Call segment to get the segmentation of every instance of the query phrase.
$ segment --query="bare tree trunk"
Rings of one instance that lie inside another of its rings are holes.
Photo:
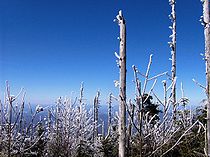
[[[130,141],[132,136],[133,124],[132,122],[134,121],[134,107],[135,107],[133,103],[132,103],[130,99],[129,103],[130,107],[129,105],[130,109],[129,110],[130,115],[129,116],[128,124],[127,133],[128,131],[127,136],[127,147],[128,153],[127,151],[127,156],[132,156],[132,149],[130,143]]]
[[[99,101],[100,92],[98,90],[97,94],[94,99],[94,139],[98,137],[98,115]]]
[[[171,50],[171,54],[172,68],[171,70],[172,74],[171,78],[173,83],[174,81],[175,83],[176,75],[176,17],[175,2],[176,4],[175,0],[169,0],[169,3],[171,7],[171,14],[169,16],[171,20],[172,24],[172,26],[168,27],[172,30],[172,34],[171,35],[170,34],[171,42],[169,42],[169,43]],[[175,87],[171,90],[173,90],[172,93],[172,99],[173,107],[174,117],[176,120],[176,84]]]
[[[117,16],[118,23],[120,28],[120,54],[119,61],[120,75],[119,84],[120,82],[119,93],[120,100],[119,111],[119,157],[125,157],[126,155],[126,29],[125,20],[122,14],[122,11],[120,10],[118,15]]]
[[[47,129],[48,135],[49,135],[51,131],[51,112],[48,108],[48,123],[47,121],[48,127],[48,131]]]
[[[84,139],[83,135],[84,137],[83,132],[83,128],[82,119],[83,113],[82,115],[83,111],[83,107],[84,103],[83,104],[84,90],[84,83],[82,82],[81,84],[80,91],[79,106],[79,115],[80,113],[79,122],[79,130],[78,134],[80,138],[81,136],[79,144],[80,142],[81,144],[81,138],[83,140]]]
[[[11,129],[12,125],[11,127],[12,123],[12,103],[10,100],[9,105],[9,117],[8,132],[8,157],[12,156],[11,155]],[[10,96],[9,100],[11,98]]]
[[[111,125],[112,111],[112,105],[111,107],[112,103],[112,93],[109,94],[108,107],[108,125],[107,130],[108,130],[110,129]],[[108,132],[108,131],[107,131],[107,132]]]
[[[165,133],[166,127],[165,124],[166,126],[165,121],[164,119],[165,119],[167,112],[167,92],[166,81],[163,81],[164,93],[164,101],[163,116],[163,122],[164,120],[163,124],[163,144],[165,141]]]
[[[130,99],[129,104],[130,105],[129,108],[130,106],[129,112],[130,114],[128,122],[128,130],[127,128],[128,134],[128,140],[132,135],[133,123],[132,123],[134,120],[134,108],[135,106],[131,101]]]
[[[205,52],[206,70],[206,81],[207,87],[206,91],[207,97],[207,149],[208,157],[210,157],[210,27],[210,17],[209,4],[209,0],[203,0],[203,22],[204,28],[205,46]]]
[[[20,115],[19,126],[19,133],[23,133],[23,111],[24,113],[23,109],[24,111],[24,106],[25,104],[24,99],[23,99],[21,107]]]
[[[48,117],[47,126],[48,124],[47,132],[48,140],[50,139],[51,129],[51,112],[48,108]],[[49,142],[47,142],[47,153],[49,156],[50,152],[50,146]]]
[[[0,131],[2,134],[3,125],[3,105],[0,99]],[[2,143],[2,138],[3,140],[2,135],[1,133],[0,135],[0,140]]]
[[[104,127],[105,129],[104,125],[105,127],[105,124],[103,120],[102,123],[102,128],[101,126],[102,132],[101,130],[102,135],[102,139],[104,139],[105,135]]]
[[[61,112],[59,111],[61,111],[61,107],[62,101],[61,97],[59,97],[56,104],[56,108],[55,121],[56,135],[56,144],[58,147],[56,148],[59,148],[59,145],[60,147],[62,142],[60,137],[61,133],[61,126],[60,128],[61,124],[60,117],[61,116]]]
[[[9,105],[8,116],[8,127],[7,134],[8,138],[7,136],[8,140],[7,138],[8,142],[7,149],[8,157],[11,157],[11,144],[12,136],[11,138],[12,128],[12,106],[13,98],[10,94],[10,89],[8,83],[8,81],[6,86],[7,90],[7,96]]]
[[[142,157],[142,131],[143,115],[143,104],[142,95],[144,95],[140,93],[142,93],[141,90],[141,84],[138,78],[137,73],[138,70],[137,69],[134,65],[133,68],[134,72],[134,76],[136,85],[136,105],[138,108],[138,115],[137,120],[138,118],[139,135],[140,140],[139,143],[139,147],[140,153],[139,151],[139,156]]]

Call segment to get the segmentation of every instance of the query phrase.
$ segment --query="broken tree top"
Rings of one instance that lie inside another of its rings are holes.
[[[122,14],[122,10],[120,10],[118,16],[117,14],[116,19],[118,23],[118,24],[125,23],[125,21]]]

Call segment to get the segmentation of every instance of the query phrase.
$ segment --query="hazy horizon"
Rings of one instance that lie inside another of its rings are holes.
[[[170,14],[170,8],[167,1],[158,0],[154,1],[131,1],[127,2],[106,0],[108,1],[59,1],[23,0],[9,1],[0,1],[2,8],[0,14],[0,87],[1,90],[0,95],[3,99],[3,91],[5,88],[5,81],[8,80],[11,86],[12,94],[17,94],[22,86],[27,92],[26,98],[27,102],[45,104],[55,102],[58,96],[71,96],[71,92],[74,91],[74,96],[78,96],[81,82],[84,82],[85,90],[85,97],[90,103],[99,89],[101,92],[101,101],[105,103],[110,91],[118,97],[118,88],[114,88],[114,80],[118,80],[119,70],[116,64],[116,59],[114,52],[118,52],[120,42],[116,39],[119,35],[119,29],[117,24],[113,22],[120,9],[122,9],[127,25],[127,89],[128,98],[134,99],[134,90],[132,65],[136,65],[141,72],[145,73],[150,54],[154,54],[151,73],[151,76],[167,71],[170,73],[171,68],[169,41],[169,37],[171,33],[169,27],[171,23],[167,16]],[[190,0],[184,0],[177,3],[177,88],[178,98],[180,98],[180,83],[183,82],[185,94],[191,101],[191,103],[198,103],[205,98],[205,93],[191,80],[194,78],[205,86],[205,65],[199,53],[204,53],[204,46],[203,27],[199,21],[202,11],[202,6],[199,0],[189,4]],[[160,77],[158,81],[155,91],[162,97],[163,90],[161,81],[167,77]]]

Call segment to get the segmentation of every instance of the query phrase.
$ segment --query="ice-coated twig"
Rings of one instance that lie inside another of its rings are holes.
[[[161,155],[161,157],[165,155],[176,147],[184,136],[186,136],[186,133],[190,130],[198,123],[199,123],[199,120],[197,120],[194,124],[189,127],[180,137],[174,145],[169,149]]]
[[[116,58],[120,59],[120,57],[116,51],[115,54]]]
[[[181,90],[182,98],[184,98],[184,92],[183,83],[181,81]]]
[[[119,100],[119,98],[118,98],[112,94],[111,96],[114,100],[118,102]]]
[[[160,147],[161,148],[166,144],[167,144],[170,139],[171,141],[171,138],[180,130],[180,126],[179,128],[177,128],[169,138],[161,145],[157,148],[155,148],[157,149],[153,151],[149,156],[150,157],[154,156],[152,155],[155,154],[159,149],[160,151]]]
[[[193,82],[201,88],[205,90],[206,92],[206,87],[204,86],[194,79],[192,79]]]
[[[132,124],[139,134],[141,132],[139,127],[135,124],[133,117],[132,119],[132,114],[128,109],[128,105],[127,108],[127,112],[129,116],[131,119],[130,119],[132,123]]]
[[[148,79],[148,81],[155,79],[157,79],[157,78],[167,74],[169,72],[164,72],[160,74],[159,74]]]
[[[151,53],[149,60],[148,66],[147,67],[147,71],[146,71],[144,85],[142,91],[143,95],[145,92],[148,81],[149,74],[152,62],[152,56],[153,56]]]
[[[19,97],[22,92],[23,92],[24,88],[21,88],[19,92],[14,98],[15,101],[18,97]]]
[[[164,106],[164,104],[160,99],[155,93],[153,89],[152,93],[158,101],[160,104]]]
[[[136,94],[138,97],[141,96],[141,88],[139,79],[137,75],[138,70],[137,70],[136,66],[133,65],[132,68],[133,66],[134,76],[135,81],[134,81],[136,85],[135,88],[136,88],[135,92],[136,90]]]
[[[155,86],[157,82],[157,80],[156,78],[151,88],[150,89],[146,98],[143,102],[143,104],[147,101],[149,97]]]
[[[168,88],[166,90],[167,93],[170,89],[174,89],[175,83],[176,85],[176,78],[177,80],[176,76],[173,82],[172,80],[172,82]]]
[[[21,151],[20,153],[26,152],[27,151],[34,147],[44,135],[45,133],[44,131],[39,138],[29,147]]]

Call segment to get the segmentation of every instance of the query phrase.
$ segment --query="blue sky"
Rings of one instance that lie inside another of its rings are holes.
[[[116,59],[113,52],[118,51],[118,42],[119,30],[118,25],[112,21],[122,8],[127,24],[127,43],[128,97],[134,96],[132,65],[134,64],[138,67],[140,71],[145,72],[150,53],[154,54],[151,75],[166,71],[170,71],[170,49],[167,43],[169,40],[170,31],[169,27],[170,23],[168,16],[170,12],[170,8],[167,0],[157,0],[153,1],[137,0],[126,1],[108,0],[104,1],[92,0],[87,1],[83,0],[71,1],[73,0],[20,0],[0,0],[1,7],[0,11],[0,81],[1,97],[5,84],[5,80],[9,80],[14,95],[23,86],[27,92],[27,101],[34,103],[53,103],[58,96],[70,95],[73,90],[77,96],[82,80],[85,84],[85,96],[88,100],[93,98],[97,90],[101,91],[103,101],[107,97],[109,92],[113,92],[116,96],[118,91],[114,86],[113,81],[118,79],[118,69],[116,65]],[[192,82],[192,77],[205,85],[205,66],[200,53],[204,53],[204,44],[203,29],[199,21],[202,11],[200,0],[177,0],[177,75],[178,79],[177,86],[179,92],[180,82],[183,82],[186,96],[190,98],[193,103],[198,102],[205,97],[203,91]],[[166,78],[160,78],[156,90],[158,94],[162,94],[161,80]]]

